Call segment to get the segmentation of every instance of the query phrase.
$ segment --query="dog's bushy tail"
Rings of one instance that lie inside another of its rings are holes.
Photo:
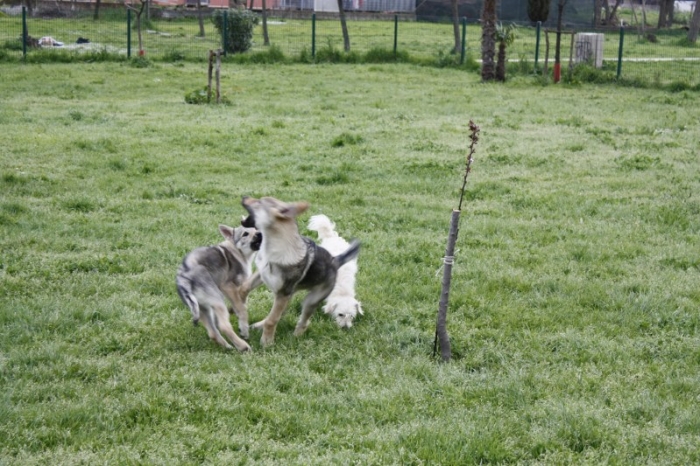
[[[310,218],[308,226],[308,230],[316,231],[320,240],[323,240],[327,238],[337,237],[338,235],[335,231],[335,224],[325,215],[321,214],[319,215],[315,215]]]
[[[176,279],[177,292],[184,304],[188,306],[192,314],[192,321],[194,325],[197,325],[200,317],[200,308],[197,300],[193,293],[191,280],[186,277],[178,271]]]
[[[333,257],[334,262],[338,268],[342,267],[344,264],[356,258],[359,253],[361,244],[358,240],[354,239],[350,243],[349,247],[343,252],[338,255]]]

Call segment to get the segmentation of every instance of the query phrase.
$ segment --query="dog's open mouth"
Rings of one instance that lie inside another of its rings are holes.
[[[255,233],[250,245],[252,250],[254,251],[258,251],[260,249],[262,241],[262,233],[258,231],[258,232]]]
[[[253,214],[251,214],[240,222],[243,227],[250,228],[255,228],[255,220]]]

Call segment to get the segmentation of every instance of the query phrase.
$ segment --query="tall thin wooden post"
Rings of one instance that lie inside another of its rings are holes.
[[[444,258],[444,265],[441,296],[439,304],[435,337],[433,349],[433,356],[435,356],[439,344],[442,362],[448,362],[451,358],[451,348],[448,334],[446,329],[447,313],[451,283],[452,269],[454,262],[454,251],[459,229],[459,220],[468,176],[471,170],[471,165],[473,161],[473,156],[478,139],[479,127],[470,120],[469,125],[471,141],[467,158],[459,202],[458,209],[453,209],[451,220],[447,246]]]
[[[444,264],[441,297],[439,303],[436,330],[436,342],[439,343],[440,352],[442,361],[446,362],[451,359],[451,347],[448,334],[446,329],[447,313],[451,283],[452,269],[454,262],[454,249],[458,235],[460,211],[455,209],[452,213],[448,241],[444,258]]]

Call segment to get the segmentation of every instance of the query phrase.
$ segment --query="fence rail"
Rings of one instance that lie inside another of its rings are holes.
[[[134,20],[129,21],[126,9],[112,9],[103,12],[100,19],[94,20],[90,11],[70,17],[51,18],[12,14],[0,16],[0,58],[31,60],[44,54],[66,55],[99,54],[126,59],[137,47]],[[620,77],[662,83],[681,82],[694,86],[700,85],[700,46],[686,42],[686,31],[681,28],[648,32],[642,35],[632,28],[626,30],[585,28],[565,31],[562,50],[562,71],[567,72],[570,56],[575,59],[580,46],[569,42],[572,34],[578,32],[602,34],[602,68]],[[461,45],[462,50],[454,53],[454,29],[451,22],[438,18],[433,21],[417,21],[412,17],[389,14],[379,17],[347,16],[352,53],[366,54],[374,49],[406,54],[417,61],[429,62],[478,60],[480,53],[481,28],[475,20],[464,18],[461,30],[466,33]],[[204,35],[200,35],[200,27],[196,15],[166,17],[163,10],[142,23],[143,46],[147,57],[156,60],[182,60],[207,61],[209,50],[222,47],[222,37],[215,27],[208,9],[203,21]],[[299,17],[298,13],[276,11],[267,19],[269,43],[291,59],[327,52],[343,51],[342,31],[337,16],[325,13],[322,18]],[[520,23],[516,31],[516,41],[508,48],[509,66],[528,73],[542,71],[546,59],[553,60],[553,32]],[[270,50],[263,43],[263,28],[259,25],[254,28],[253,46],[246,54]],[[547,34],[551,44],[547,57]],[[625,34],[623,47],[621,39],[621,34]]]

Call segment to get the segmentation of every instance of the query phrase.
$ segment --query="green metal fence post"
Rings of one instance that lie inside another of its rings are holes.
[[[536,32],[536,43],[535,56],[534,69],[534,73],[537,74],[539,53],[540,44],[541,30],[541,21],[537,21]]]
[[[617,79],[620,79],[621,74],[622,60],[623,51],[624,35],[624,27],[621,26],[620,28],[619,49],[618,54],[617,75]]]
[[[23,40],[22,41],[23,59],[26,60],[27,52],[28,32],[27,28],[26,15],[26,7],[22,5],[22,36]]]
[[[393,46],[394,58],[396,58],[397,52],[397,48],[398,28],[398,15],[394,15],[394,39]]]
[[[467,18],[463,16],[462,21],[462,29],[461,46],[460,65],[463,65],[465,60],[466,48],[466,38]]]
[[[222,38],[222,46],[224,55],[228,54],[227,53],[227,49],[228,29],[228,12],[226,9],[223,13]]]
[[[315,60],[316,48],[316,15],[314,12],[312,15],[312,49],[311,54],[313,59]]]
[[[131,28],[132,30],[131,23],[131,11],[129,8],[127,11],[127,58],[131,58]]]

